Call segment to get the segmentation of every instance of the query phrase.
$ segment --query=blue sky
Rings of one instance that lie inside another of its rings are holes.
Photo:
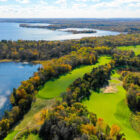
[[[115,18],[122,17],[132,18],[132,17],[136,18],[140,18],[140,0],[0,0],[0,17],[3,18],[32,18],[30,17],[37,18],[78,18],[76,17],[83,18]]]

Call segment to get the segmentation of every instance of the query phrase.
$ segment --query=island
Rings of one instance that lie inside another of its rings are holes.
[[[89,33],[97,33],[97,31],[93,30],[84,30],[80,31],[76,30],[67,30],[64,32],[70,32],[74,34]]]
[[[18,26],[26,28],[41,28],[48,29],[48,28],[47,24],[45,27],[45,25],[41,26],[42,25],[35,25],[25,24],[21,24]]]

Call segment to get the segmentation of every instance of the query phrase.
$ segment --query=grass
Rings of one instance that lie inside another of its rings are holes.
[[[131,124],[135,130],[139,133],[140,133],[140,112],[135,113],[137,114],[132,114],[131,117]]]
[[[12,131],[11,133],[7,135],[7,137],[3,140],[13,140],[15,136],[18,132],[19,131]]]
[[[30,134],[27,138],[25,137],[24,137],[20,140],[41,140],[38,135],[32,134]]]
[[[24,116],[24,117],[20,122],[15,128],[14,130],[21,130],[26,127],[31,127],[35,125],[36,125],[36,120],[34,119],[34,115],[36,114],[44,108],[50,108],[51,106],[54,102],[54,100],[49,100],[41,99],[37,98],[36,102],[34,102],[29,112],[25,115]]]
[[[41,88],[37,96],[38,97],[48,99],[60,96],[61,93],[65,92],[67,87],[77,78],[81,77],[86,73],[90,72],[93,68],[94,67],[98,67],[99,65],[103,65],[110,62],[111,58],[112,57],[105,56],[101,56],[99,59],[98,63],[94,65],[82,66],[79,67],[73,70],[67,74],[60,76],[58,79],[54,79],[47,82],[46,83],[43,88]]]
[[[53,104],[55,99],[48,100],[42,99],[37,98],[36,100],[37,101],[33,103],[31,108],[29,112],[25,115],[24,116],[24,117],[16,126],[7,136],[4,140],[13,140],[13,139],[19,131],[21,131],[26,128],[28,127],[30,128],[35,126],[36,124],[37,126],[37,123],[35,119],[34,120],[35,115],[39,112],[44,108],[50,108],[52,104]]]
[[[109,87],[110,86],[113,86],[111,87],[116,88],[116,93],[104,93],[103,95],[103,91],[100,93],[94,92],[93,91],[89,101],[87,100],[83,101],[83,104],[87,106],[88,110],[97,114],[98,118],[103,118],[107,124],[108,123],[111,127],[111,125],[116,124],[121,128],[122,132],[126,135],[126,139],[129,140],[140,140],[140,136],[132,127],[130,121],[131,112],[128,107],[126,101],[126,92],[124,88],[122,86],[122,82],[118,79],[119,75],[120,74],[114,73],[111,78]]]
[[[140,53],[140,45],[135,45],[137,46],[124,46],[118,47],[118,49],[123,50],[133,50],[135,53],[135,55],[139,55]]]

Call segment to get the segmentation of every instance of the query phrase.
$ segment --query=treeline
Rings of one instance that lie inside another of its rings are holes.
[[[4,117],[0,122],[0,139],[1,139],[6,136],[6,135],[10,129],[18,120],[22,118],[25,113],[30,109],[31,104],[35,97],[40,86],[41,86],[48,80],[52,78],[56,77],[69,71],[75,67],[79,65],[89,64],[93,64],[97,62],[97,55],[93,48],[87,48],[82,48],[80,49],[76,52],[71,52],[71,54],[58,58],[60,59],[55,59],[48,61],[45,62],[44,67],[39,70],[39,72],[36,72],[33,77],[32,76],[29,80],[25,81],[22,82],[20,87],[16,89],[13,90],[13,94],[11,96],[11,102],[13,105],[13,107],[11,111],[10,112],[6,112]]]
[[[108,25],[104,23],[100,24],[96,24],[92,23],[88,24],[89,23],[83,24],[61,24],[49,25],[45,28],[52,30],[62,29],[71,28],[86,28],[97,29],[104,30],[115,31],[125,33],[140,33],[140,20],[139,23],[136,25],[124,25],[121,23],[122,24],[118,23],[114,24],[110,23],[110,25],[108,22]],[[23,27],[30,28],[35,28],[32,26],[25,26]],[[41,26],[35,26],[38,28]]]
[[[67,28],[89,28],[105,30],[116,31],[122,32],[135,33],[137,32],[138,34],[140,31],[140,20],[138,19],[50,19],[47,19],[43,20],[39,20],[39,22],[44,23],[49,23],[54,25],[48,25],[48,29],[54,29],[52,30]],[[35,22],[39,23],[36,21],[35,21]]]
[[[140,44],[140,34],[129,34],[125,35],[123,34],[121,35],[114,36],[94,37],[88,38],[84,38],[80,40],[59,41],[21,41],[23,40],[15,41],[8,41],[4,40],[0,42],[0,59],[7,59],[25,61],[45,60],[46,60],[54,58],[58,58],[67,54],[71,52],[76,50],[76,48],[87,47],[95,47],[106,46],[114,48],[114,47],[126,45],[136,45]]]
[[[127,100],[129,108],[133,111],[140,111],[140,73],[138,72],[132,72],[134,73],[127,71],[123,71],[122,74],[122,76],[121,76],[123,80],[123,86],[127,91]]]
[[[80,40],[79,40],[81,45],[90,46],[96,47],[100,46],[104,46],[113,47],[113,48],[119,46],[126,46],[135,45],[139,45],[140,43],[140,34],[121,34],[116,36],[112,36],[96,37],[84,38]]]
[[[43,60],[47,60],[53,58],[57,58],[67,54],[74,50],[71,46],[73,46],[74,42],[72,41],[61,42],[59,41],[49,41],[51,42],[45,41],[21,41],[23,40],[15,41],[8,41],[4,40],[0,42],[0,59],[8,59],[24,61],[28,61]]]
[[[138,69],[140,68],[140,61],[139,57],[135,56],[134,52],[132,51],[125,51],[117,50],[113,50],[113,53],[112,53],[114,61],[115,61],[115,65],[119,67],[127,66],[130,67],[134,67]]]

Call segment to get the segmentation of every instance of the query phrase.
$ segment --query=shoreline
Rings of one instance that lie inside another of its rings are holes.
[[[37,64],[42,64],[40,62],[42,61],[22,61],[18,60],[6,59],[0,59],[0,63],[6,63],[10,62],[23,63],[31,63],[36,65]]]

